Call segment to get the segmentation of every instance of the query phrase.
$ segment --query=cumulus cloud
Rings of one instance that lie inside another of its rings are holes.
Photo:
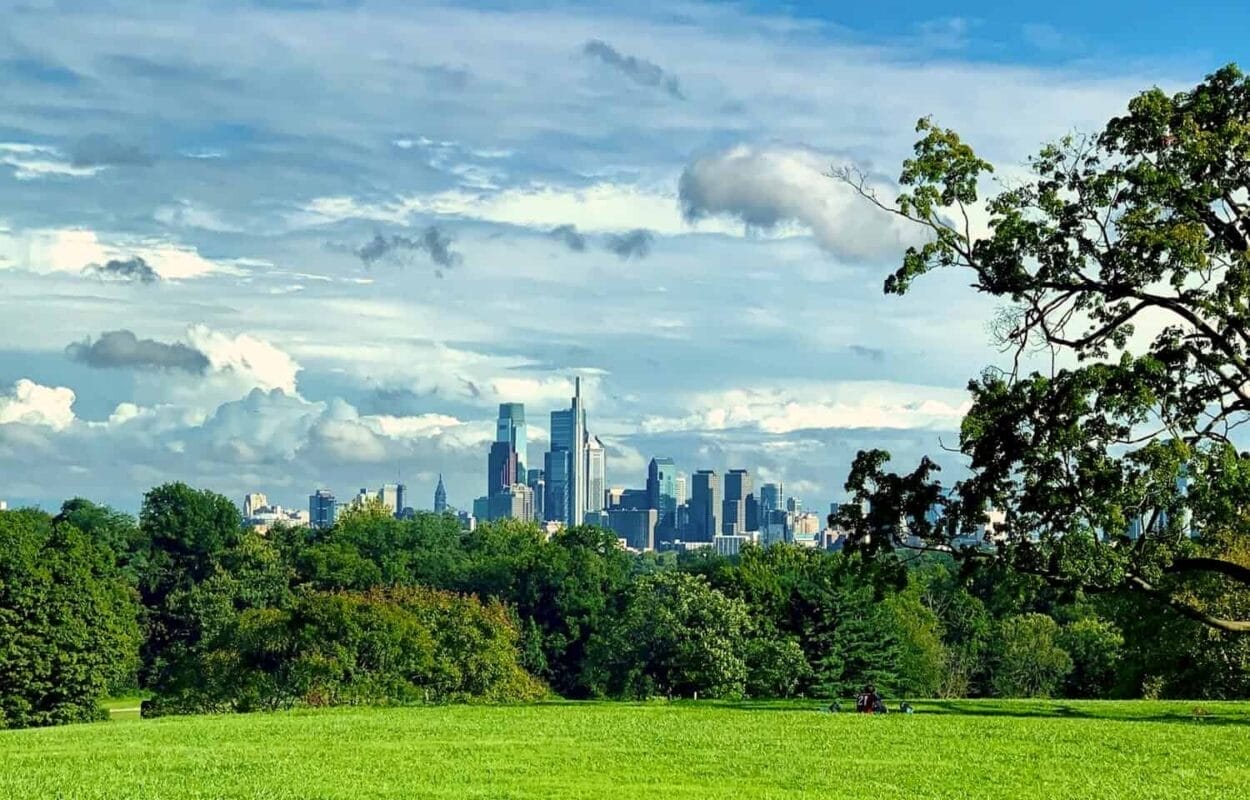
[[[444,268],[458,266],[463,260],[461,254],[453,250],[451,237],[436,226],[429,226],[416,237],[393,235],[386,237],[376,232],[373,238],[358,248],[354,252],[366,266],[371,266],[381,260],[402,252],[423,252],[437,265]]]
[[[67,356],[72,360],[97,368],[179,370],[194,374],[203,374],[211,366],[208,357],[198,350],[181,343],[166,343],[150,339],[140,339],[130,330],[123,329],[103,333],[93,343],[89,338],[82,342],[69,345],[66,349]]]
[[[242,377],[250,385],[268,391],[278,388],[291,395],[296,394],[296,377],[300,366],[290,355],[267,341],[245,334],[231,336],[211,329],[204,325],[194,325],[188,328],[187,337],[191,348],[200,353],[207,359],[213,372],[230,372]]]
[[[681,100],[685,99],[676,77],[668,73],[660,66],[650,61],[622,53],[605,41],[598,39],[593,39],[584,44],[582,51],[585,56],[596,59],[618,71],[640,86],[662,89],[674,98]]]
[[[128,259],[111,259],[103,264],[89,264],[83,270],[83,274],[103,280],[108,280],[149,284],[155,283],[160,280],[160,275],[141,257],[135,256]]]
[[[895,256],[920,237],[920,230],[876,208],[847,186],[829,177],[830,159],[808,150],[742,146],[695,160],[684,169],[678,185],[683,214],[689,222],[720,215],[739,219],[749,230],[768,231],[793,223],[810,230],[821,248],[838,257],[853,260],[876,259]]]
[[[578,231],[576,226],[572,224],[560,224],[548,232],[547,237],[563,244],[570,250],[574,252],[584,252],[587,246],[586,237]]]
[[[72,406],[76,398],[74,391],[65,387],[49,387],[38,384],[28,379],[19,379],[8,393],[0,395],[0,425],[19,424],[48,427],[58,431],[68,428],[76,420]]]
[[[93,134],[78,140],[68,149],[72,166],[76,168],[86,168],[112,166],[149,166],[152,162],[152,157],[136,145],[119,141],[110,136],[98,134]]]
[[[636,229],[629,232],[620,234],[608,234],[605,238],[605,248],[623,260],[635,259],[640,260],[645,258],[650,254],[654,239],[653,234],[645,229]]]

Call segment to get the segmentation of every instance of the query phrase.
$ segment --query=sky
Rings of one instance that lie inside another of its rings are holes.
[[[1009,177],[1045,142],[1072,131],[1095,130],[1150,85],[1177,91],[1244,53],[1250,9],[1240,4],[965,3],[954,17],[928,3],[543,3],[427,4],[412,2],[1,2],[0,53],[0,500],[51,508],[76,495],[136,511],[147,488],[177,479],[240,499],[251,490],[296,508],[319,486],[345,496],[400,479],[417,507],[428,507],[441,472],[452,504],[465,507],[485,490],[486,457],[499,402],[524,402],[530,423],[530,464],[541,464],[550,411],[567,405],[574,376],[582,376],[590,429],[607,445],[609,484],[641,487],[651,456],[672,456],[683,470],[747,468],[818,509],[837,499],[856,451],[883,446],[904,466],[929,453],[956,476],[955,444],[969,378],[1002,359],[987,333],[995,308],[956,274],[929,276],[907,298],[884,297],[880,285],[918,233],[825,176],[840,166],[858,167],[887,198],[923,115],[956,129]]]

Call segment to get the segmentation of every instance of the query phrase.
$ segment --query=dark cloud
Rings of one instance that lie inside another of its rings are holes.
[[[452,249],[453,241],[450,236],[436,226],[429,226],[416,237],[398,235],[384,236],[377,232],[372,239],[352,252],[367,266],[371,266],[381,260],[405,252],[411,253],[423,252],[437,265],[444,268],[452,268],[462,263],[462,255]]]
[[[419,68],[427,83],[433,88],[462,91],[467,88],[472,76],[470,71],[462,67],[456,67],[441,64]]]
[[[587,41],[582,50],[584,55],[596,59],[620,72],[639,85],[662,89],[675,98],[685,100],[677,79],[655,63],[632,56],[625,55],[606,42],[598,39]]]
[[[564,224],[558,226],[547,233],[548,238],[558,241],[565,245],[570,250],[576,252],[584,252],[587,247],[586,237],[578,231],[575,225],[569,224]]]
[[[643,229],[636,229],[627,233],[619,234],[608,234],[605,238],[605,247],[623,260],[635,259],[640,260],[645,258],[650,254],[655,236],[650,231]]]
[[[72,166],[82,168],[105,166],[149,166],[152,162],[151,156],[134,144],[121,142],[107,135],[93,134],[78,140],[69,149]]]
[[[884,350],[876,348],[860,345],[850,345],[849,350],[854,354],[866,358],[875,362],[880,362],[884,360],[885,354]]]
[[[209,359],[201,351],[181,343],[169,344],[150,339],[139,339],[132,331],[122,329],[103,333],[94,343],[88,338],[82,342],[69,345],[65,352],[70,359],[96,368],[179,370],[195,374],[204,374],[210,365]]]
[[[142,257],[136,256],[125,260],[110,260],[104,264],[91,264],[85,267],[82,271],[84,275],[100,278],[106,280],[125,281],[149,284],[156,283],[162,278]]]

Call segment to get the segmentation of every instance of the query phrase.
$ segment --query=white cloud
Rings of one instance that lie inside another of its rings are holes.
[[[47,387],[26,379],[19,379],[8,394],[0,395],[0,424],[21,424],[48,427],[58,431],[71,427],[76,418],[72,407],[76,397],[74,391],[65,387]]]
[[[110,260],[127,260],[139,255],[164,279],[198,278],[214,272],[238,274],[240,269],[229,264],[206,259],[192,247],[157,238],[102,234],[83,228],[56,228],[15,231],[7,227],[0,227],[0,267],[15,267],[40,273],[55,272],[80,273],[88,264],[103,264]]]
[[[695,411],[683,417],[647,417],[640,426],[645,433],[684,431],[720,431],[750,427],[766,434],[785,434],[808,429],[956,429],[970,405],[962,391],[945,388],[874,382],[840,382],[831,384],[792,388],[750,389],[695,395],[685,402]]]
[[[76,166],[58,150],[54,147],[21,143],[0,143],[0,163],[14,168],[14,176],[19,180],[33,180],[50,176],[84,177],[94,175],[105,167],[99,166]]]
[[[920,240],[921,229],[875,207],[845,184],[827,175],[835,165],[834,159],[804,149],[762,148],[743,145],[693,161],[680,176],[681,205],[688,219],[699,220],[723,216],[740,220],[748,230],[772,231],[788,223],[797,223],[809,229],[822,248],[835,255],[850,259],[897,257],[906,246]],[[875,187],[884,203],[892,203],[893,195],[885,185]]]
[[[277,389],[291,395],[296,394],[296,376],[300,366],[291,356],[269,342],[243,333],[233,337],[202,325],[191,325],[187,331],[187,341],[207,357],[213,371],[234,373],[250,385],[267,391]]]

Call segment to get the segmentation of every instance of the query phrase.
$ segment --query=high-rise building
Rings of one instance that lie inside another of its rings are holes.
[[[689,478],[684,472],[678,471],[674,479],[675,495],[677,505],[680,506],[688,502],[689,498]]]
[[[502,492],[509,487],[517,482],[517,455],[510,442],[496,441],[491,446],[488,458],[487,496],[491,497]]]
[[[440,514],[444,513],[448,510],[446,489],[444,483],[442,474],[440,472],[438,483],[435,490],[433,509],[435,513]]]
[[[760,531],[761,527],[761,518],[759,504],[754,494],[748,494],[745,500],[746,533],[754,533]]]
[[[616,507],[632,510],[642,510],[650,507],[647,490],[642,489],[622,489]]]
[[[258,493],[249,493],[244,496],[243,507],[243,516],[246,518],[251,518],[262,508],[268,507],[269,503],[265,495],[257,492]]]
[[[782,483],[766,483],[761,485],[759,495],[760,513],[762,520],[768,521],[772,512],[785,509],[783,487]]]
[[[376,495],[384,507],[394,515],[398,515],[405,507],[405,493],[406,489],[403,484],[384,484]]]
[[[528,522],[534,519],[533,491],[526,484],[513,484],[502,491],[490,497],[490,516],[491,520],[512,519]]]
[[[655,531],[658,514],[655,509],[613,509],[608,512],[608,526],[621,539],[625,540],[627,546],[632,549],[642,551],[655,549]]]
[[[497,425],[495,441],[507,443],[516,454],[517,466],[517,477],[524,477],[528,461],[527,446],[527,428],[525,416],[524,403],[502,403],[499,407],[499,414]]]
[[[490,496],[483,496],[474,499],[472,516],[478,521],[488,521],[491,519],[490,512]]]
[[[561,451],[567,453],[567,467],[560,470],[567,475],[566,482],[559,492],[552,492],[551,486],[557,481],[552,466],[546,466],[549,499],[558,494],[567,495],[566,505],[559,511],[548,502],[546,512],[548,519],[561,520],[570,526],[582,524],[587,506],[588,487],[587,460],[587,441],[585,411],[581,400],[580,377],[575,377],[575,393],[569,409],[551,412],[551,453],[553,457]],[[553,463],[560,458],[552,458]]]
[[[545,521],[567,521],[570,504],[570,451],[553,445],[553,449],[545,454],[544,461],[545,487],[546,496],[543,504]]]
[[[802,502],[799,498],[791,496],[785,500],[785,510],[791,514],[797,514],[802,513]]]
[[[692,477],[692,493],[690,504],[689,530],[686,538],[693,541],[710,542],[720,531],[721,497],[719,477],[714,470],[700,470]]]
[[[317,529],[327,529],[333,526],[336,518],[336,502],[334,494],[328,489],[318,489],[309,497],[309,509],[310,527]]]
[[[730,536],[739,536],[747,531],[747,497],[752,495],[753,485],[750,473],[744,469],[734,469],[726,473],[724,480],[724,499],[722,505],[722,521],[720,533]]]
[[[677,497],[677,484],[678,476],[672,458],[661,457],[651,459],[648,467],[647,490],[648,507],[656,509],[658,517],[657,532],[661,539],[674,537],[677,525],[677,508],[679,504]]]
[[[587,475],[586,488],[586,512],[603,510],[606,485],[606,452],[604,446],[597,436],[588,435],[586,450]]]
[[[529,469],[526,478],[526,483],[533,493],[534,513],[534,519],[541,521],[546,519],[545,513],[546,491],[545,473],[543,469]]]

